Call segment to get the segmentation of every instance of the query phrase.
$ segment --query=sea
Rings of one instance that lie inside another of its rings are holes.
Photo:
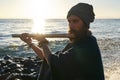
[[[90,26],[90,30],[91,30],[93,35],[97,38],[98,45],[99,45],[103,62],[104,69],[105,75],[106,80],[120,80],[120,19],[96,19]],[[34,33],[32,31],[33,24],[34,26],[34,21],[31,19],[0,19],[0,59],[7,55],[18,57],[28,57],[37,56],[33,50],[25,43],[18,38],[20,37],[16,38],[12,37],[12,34],[31,33],[30,34]],[[46,34],[58,34],[67,33],[68,29],[68,23],[66,19],[47,19],[43,21],[45,21],[45,25],[43,26],[41,25],[38,26],[38,29],[42,29],[41,28],[41,26],[46,30],[44,30]],[[64,48],[65,45],[69,42],[67,38],[46,38],[50,41],[49,46],[53,54],[57,51],[58,51]],[[37,41],[33,40],[36,45],[37,45]],[[41,24],[40,22],[39,22],[38,20],[39,24]],[[39,27],[40,26],[40,28]]]

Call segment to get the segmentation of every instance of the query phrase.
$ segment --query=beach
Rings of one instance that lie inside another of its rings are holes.
[[[120,36],[119,38],[120,30],[120,19],[97,19],[93,24],[92,22],[90,29],[95,37],[97,38],[97,41],[100,49],[103,62],[105,76],[106,80],[119,80],[120,78]],[[12,38],[11,35],[14,34],[18,34],[26,32],[28,33],[32,33],[31,31],[33,24],[32,20],[28,19],[0,19],[0,28],[1,26],[0,33],[0,60],[2,60],[4,56],[9,55],[13,57],[23,58],[36,56],[35,54],[28,45],[27,45],[18,38]],[[60,33],[67,33],[68,28],[67,21],[64,19],[48,19],[50,20],[46,20],[46,25],[44,26],[45,28],[45,33],[51,33],[55,34]],[[59,38],[61,39],[48,39],[50,42],[49,46],[53,54],[57,51],[58,51],[64,48],[64,46],[68,43],[68,39],[63,39]],[[36,41],[35,43],[37,44]]]

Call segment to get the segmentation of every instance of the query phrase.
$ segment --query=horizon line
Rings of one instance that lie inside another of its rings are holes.
[[[0,18],[1,19],[33,19],[31,18]],[[55,19],[67,19],[65,18],[47,18],[44,20]],[[97,19],[120,19],[120,18],[94,18]]]

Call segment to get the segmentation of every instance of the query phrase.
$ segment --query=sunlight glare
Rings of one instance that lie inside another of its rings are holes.
[[[45,23],[44,19],[35,18],[33,19],[33,23],[32,32],[34,33],[38,33],[42,34],[45,33]]]
[[[50,5],[49,1],[47,0],[28,0],[27,3],[28,1],[27,6],[29,15],[31,16],[33,20],[33,24],[32,31],[34,33],[44,33],[45,22],[45,18],[46,18],[49,11]]]

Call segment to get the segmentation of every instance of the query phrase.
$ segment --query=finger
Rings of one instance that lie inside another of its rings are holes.
[[[30,35],[28,33],[24,33],[23,32],[22,37],[28,37]]]
[[[21,40],[25,41],[27,39],[28,35],[28,33],[22,33],[20,36]]]
[[[28,39],[26,38],[30,37],[28,33],[23,33],[22,35],[21,33],[21,38]]]

